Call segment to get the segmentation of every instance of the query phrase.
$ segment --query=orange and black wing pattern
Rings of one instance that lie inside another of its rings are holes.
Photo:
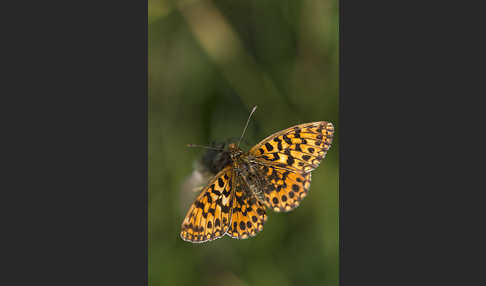
[[[252,148],[249,152],[265,164],[267,164],[292,171],[302,173],[307,173],[317,168],[320,162],[325,156],[331,145],[334,132],[334,128],[331,122],[322,121],[297,125],[276,133],[266,138]]]
[[[264,191],[265,202],[266,206],[276,212],[287,212],[292,210],[299,206],[301,201],[307,194],[310,187],[311,178],[311,174],[310,172],[303,174],[288,171],[288,170],[276,168],[271,166],[262,166],[261,169],[264,173],[267,181]]]
[[[236,176],[235,179],[235,188],[233,198],[233,207],[231,224],[226,234],[232,238],[243,239],[255,236],[259,232],[263,230],[263,226],[267,219],[265,211],[265,206],[260,202],[256,198],[252,193],[247,190],[245,185],[240,177]]]
[[[191,206],[182,224],[180,236],[183,240],[195,243],[213,240],[221,237],[228,231],[231,219],[231,213],[233,206],[233,200],[231,193],[234,176],[232,166],[227,166],[212,178],[208,185],[202,191]]]
[[[310,186],[311,174],[310,172],[317,168],[331,146],[334,130],[332,123],[324,121],[316,122],[297,125],[276,133],[266,138],[252,148],[249,152],[250,155],[254,156],[261,166],[261,170],[266,181],[265,196],[265,205],[277,212],[285,211],[289,211],[297,207],[302,199],[306,196]]]

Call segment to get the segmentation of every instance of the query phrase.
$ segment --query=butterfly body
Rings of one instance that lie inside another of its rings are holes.
[[[229,149],[230,155],[232,159],[232,164],[235,175],[243,180],[244,197],[249,197],[254,196],[258,199],[263,203],[264,199],[263,194],[264,183],[263,179],[263,175],[258,167],[258,164],[255,157],[249,153],[245,153],[233,143],[228,145]]]
[[[182,224],[181,239],[192,242],[203,242],[216,239],[226,234],[233,238],[243,239],[254,236],[262,230],[267,218],[265,209],[269,208],[276,212],[288,212],[299,206],[300,202],[307,194],[310,187],[311,171],[315,169],[324,157],[331,144],[334,128],[330,122],[323,121],[297,125],[278,132],[266,138],[245,153],[234,143],[227,145],[230,159],[227,165],[209,181],[208,185],[199,195],[191,206]]]

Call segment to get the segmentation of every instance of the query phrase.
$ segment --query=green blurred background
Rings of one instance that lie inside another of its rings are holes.
[[[310,0],[306,1],[260,0],[181,1],[149,0],[149,211],[149,285],[338,285],[339,247],[338,147],[339,141],[338,100],[338,0]],[[227,237],[201,244],[193,244],[180,240],[179,233],[182,220],[196,194],[184,195],[181,187],[193,170],[195,161],[200,159],[205,150],[185,147],[189,143],[208,145],[214,141],[222,141],[240,136],[249,112],[254,105],[259,105],[248,128],[242,148],[246,150],[270,134],[300,123],[325,120],[334,123],[336,131],[332,147],[319,167],[313,173],[310,191],[299,207],[290,213],[274,213],[268,209],[268,220],[263,230],[256,237],[245,240],[237,240]]]

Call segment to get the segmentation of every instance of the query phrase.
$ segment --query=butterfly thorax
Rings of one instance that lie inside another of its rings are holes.
[[[234,144],[229,144],[229,149],[231,156],[233,167],[237,178],[242,181],[245,192],[245,196],[252,197],[253,195],[262,202],[264,201],[264,194],[263,192],[264,184],[259,166],[256,162],[254,156],[250,154],[244,152],[238,147]]]

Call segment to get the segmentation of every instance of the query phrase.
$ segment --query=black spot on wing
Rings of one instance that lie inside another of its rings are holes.
[[[285,142],[290,145],[292,144],[292,140],[288,137],[286,135],[282,135],[284,136],[282,137]]]
[[[268,143],[265,143],[266,150],[267,149],[270,153],[273,149],[273,146],[267,142]]]
[[[300,144],[296,144],[295,146],[295,150],[301,152],[303,152],[300,146]]]
[[[282,140],[277,137],[276,138],[275,136],[274,141],[278,143],[277,147],[279,151],[282,151],[283,149],[282,144]]]
[[[204,205],[202,202],[198,201],[197,200],[194,204],[196,207],[197,208],[203,209]]]
[[[221,205],[221,208],[222,212],[227,213],[229,213],[230,209],[230,207],[228,206],[223,205],[222,207]]]
[[[292,156],[288,156],[287,163],[289,165],[293,165],[294,161],[295,161],[293,157]]]
[[[212,202],[212,198],[210,192],[206,192],[205,195],[209,204],[213,203]]]

